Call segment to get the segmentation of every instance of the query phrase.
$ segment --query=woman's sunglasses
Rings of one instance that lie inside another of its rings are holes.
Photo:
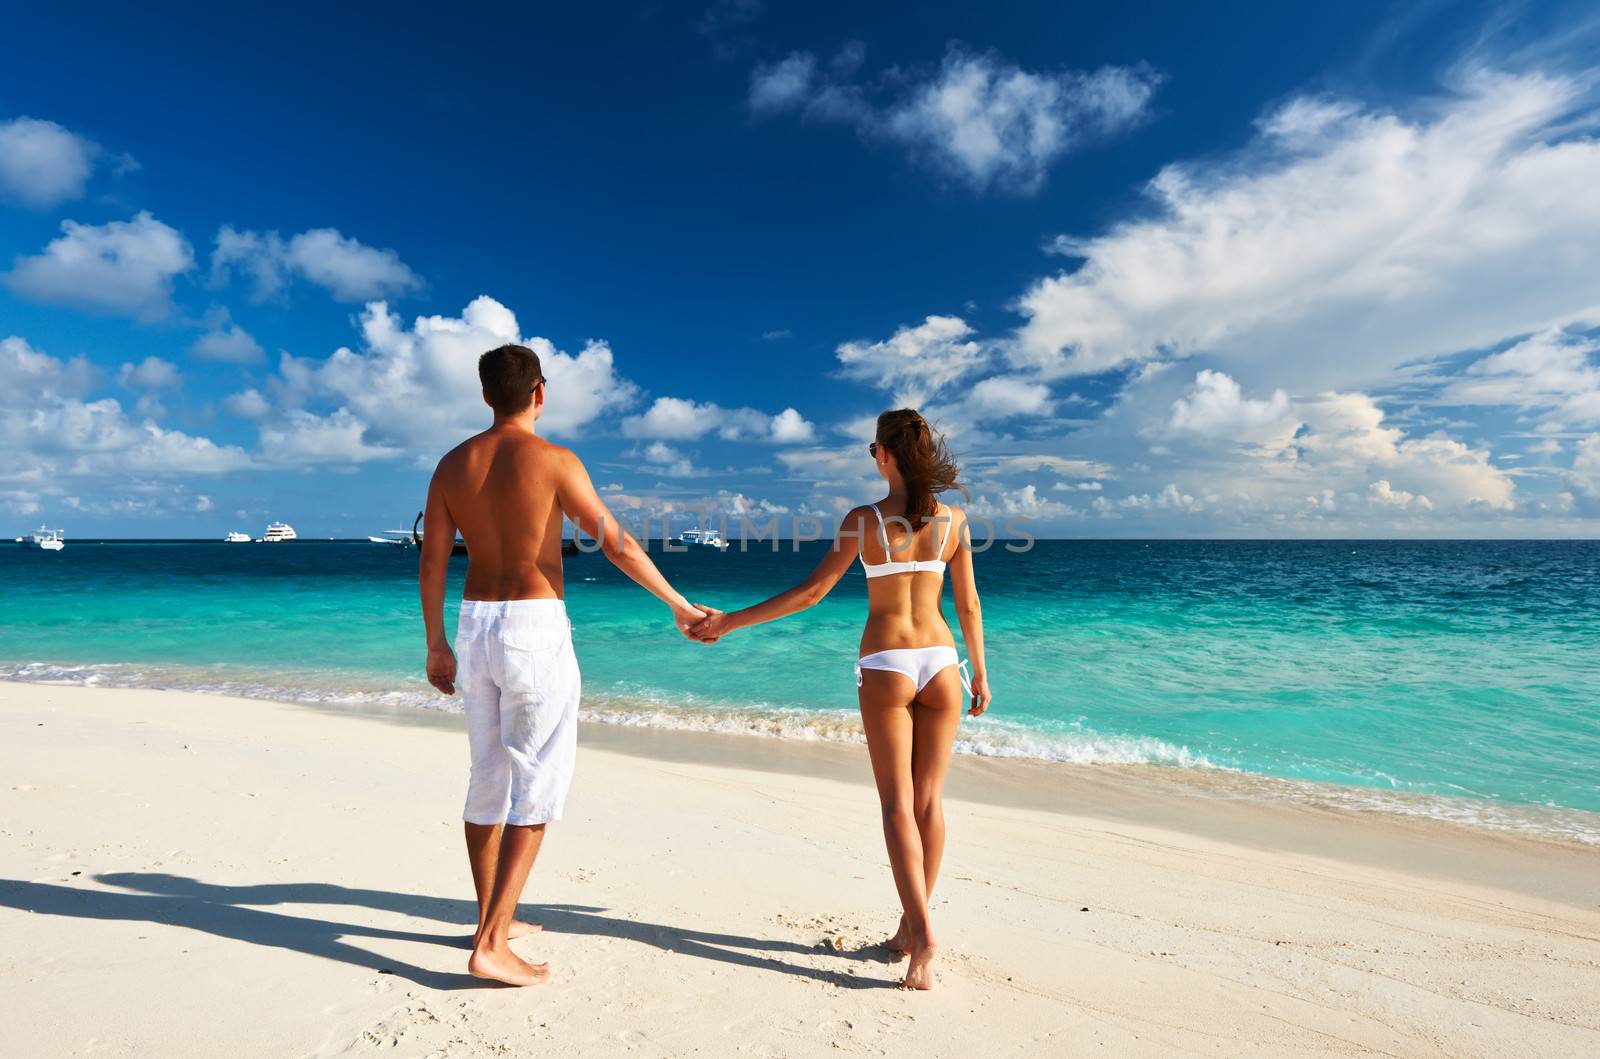
[[[868,444],[868,448],[869,454],[876,458],[878,447],[878,442],[874,441]]]

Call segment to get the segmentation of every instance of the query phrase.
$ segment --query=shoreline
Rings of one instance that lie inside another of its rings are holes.
[[[1600,851],[1600,813],[1578,809],[1308,780],[1245,771],[1215,764],[1181,746],[1151,759],[1128,761],[1115,750],[1102,759],[1040,756],[1005,742],[1018,737],[1008,729],[996,729],[975,745],[970,735],[958,736],[953,773],[992,777],[980,786],[975,796],[993,802],[983,791],[992,786],[1003,803],[1028,808],[1052,808],[1035,794],[1040,790],[1056,790],[1060,807],[1085,794],[1114,811],[1121,800],[1098,792],[1104,784],[1148,790],[1153,808],[1166,796],[1224,804],[1239,802],[1324,813],[1336,820],[1378,821],[1414,836],[1437,824],[1449,829]],[[683,736],[686,746],[699,739],[733,739],[730,753],[778,763],[779,772],[823,765],[831,756],[747,747],[746,742],[835,748],[847,754],[864,745],[853,711],[747,709],[716,705],[679,705],[653,700],[586,694],[580,718],[586,732],[620,750],[636,744],[670,749],[681,742],[652,734]],[[183,677],[186,668],[169,664],[13,662],[0,666],[0,683],[161,691],[220,699],[238,698],[450,727],[459,724],[459,708],[424,685],[418,692],[333,691],[320,688],[196,680],[204,666]],[[1203,814],[1165,812],[1157,817],[1174,826],[1209,827]],[[132,680],[100,684],[102,673],[134,675]],[[167,679],[144,680],[141,669],[168,673]],[[1299,839],[1295,826],[1279,827],[1288,842]],[[1034,778],[1020,785],[1010,777],[1025,774]]]
[[[1176,794],[1139,772],[1045,769],[1014,761],[961,761],[949,785],[950,845],[932,909],[942,946],[935,992],[908,995],[875,945],[892,927],[896,906],[865,761],[856,747],[586,725],[566,820],[552,828],[523,904],[546,931],[516,944],[527,958],[552,962],[552,983],[536,990],[493,989],[463,973],[473,909],[458,821],[467,750],[451,716],[395,715],[181,693],[0,682],[0,929],[10,941],[0,960],[18,1054],[343,1056],[376,1047],[402,1057],[519,1054],[971,1054],[1579,1056],[1600,1049],[1600,913],[1595,850],[1435,824]]]
[[[957,752],[952,757],[946,795],[975,803],[1156,827],[1275,852],[1329,856],[1376,867],[1398,866],[1439,878],[1497,886],[1583,908],[1600,907],[1600,875],[1589,883],[1582,871],[1600,872],[1600,846],[1573,838],[1337,802],[1339,793],[1369,794],[1365,789],[1293,781],[1207,766],[1067,762]],[[841,782],[861,787],[869,810],[872,782],[863,743],[834,738],[796,738],[755,729],[724,731],[595,720],[588,709],[580,713],[579,746],[661,762],[743,769]],[[376,702],[320,702],[252,696],[241,700],[464,735],[461,714],[455,710]],[[229,694],[160,688],[90,688],[97,692],[133,690],[230,702]],[[75,684],[11,680],[40,687],[83,687]],[[1289,797],[1282,788],[1292,785],[1310,793],[1307,797]]]

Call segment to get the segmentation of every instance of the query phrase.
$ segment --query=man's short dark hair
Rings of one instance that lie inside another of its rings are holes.
[[[487,400],[496,413],[503,415],[516,415],[526,410],[532,402],[534,389],[544,380],[538,355],[522,345],[507,344],[480,355],[478,370],[483,391]]]

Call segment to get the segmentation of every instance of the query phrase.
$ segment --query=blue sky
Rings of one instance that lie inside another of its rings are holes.
[[[215,536],[285,518],[307,535],[355,535],[410,522],[436,456],[486,417],[472,390],[475,353],[506,339],[528,340],[550,361],[549,435],[578,449],[621,513],[811,514],[826,519],[875,494],[864,446],[876,411],[913,402],[943,426],[966,463],[972,509],[994,520],[1029,518],[1043,536],[1592,536],[1600,510],[1600,226],[1596,19],[1580,5],[1197,5],[803,5],[746,3],[598,6],[567,12],[199,8],[165,21],[109,7],[95,15],[13,12],[0,77],[0,447],[0,532],[59,522],[75,535]]]

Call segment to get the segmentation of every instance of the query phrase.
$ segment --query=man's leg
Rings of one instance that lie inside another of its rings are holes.
[[[516,906],[542,842],[545,824],[524,826],[507,825],[503,828],[492,889],[468,967],[473,975],[519,986],[540,984],[549,978],[548,964],[532,965],[520,959],[508,945]]]
[[[464,824],[466,842],[479,911],[478,923],[471,942],[475,946],[483,933],[488,913],[501,851],[503,825],[474,824],[469,822]],[[541,930],[542,926],[513,918],[507,936],[513,939]]]

